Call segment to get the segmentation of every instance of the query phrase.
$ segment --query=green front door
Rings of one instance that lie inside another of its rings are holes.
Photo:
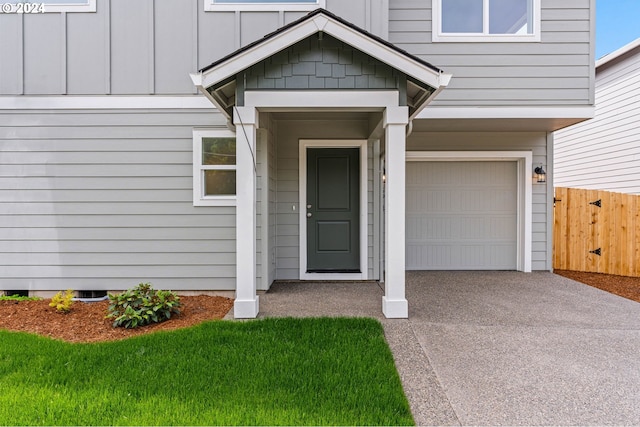
[[[360,272],[360,258],[359,213],[360,193],[359,148],[307,148],[307,273],[330,272],[355,273]]]

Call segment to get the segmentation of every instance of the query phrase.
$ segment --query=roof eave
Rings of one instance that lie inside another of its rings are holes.
[[[397,48],[356,27],[349,24],[326,11],[319,9],[302,18],[294,25],[289,25],[244,48],[237,51],[203,69],[197,75],[200,86],[206,89],[244,70],[278,52],[318,32],[324,32],[350,45],[416,79],[429,85],[437,91],[446,86],[451,78],[451,74],[445,74],[439,69]]]

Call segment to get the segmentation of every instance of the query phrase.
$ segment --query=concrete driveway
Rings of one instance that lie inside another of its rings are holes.
[[[607,293],[550,273],[486,272],[407,272],[407,285],[410,314],[409,320],[384,320],[380,314],[382,290],[376,283],[279,283],[261,297],[261,316],[319,316],[334,315],[375,317],[382,320],[417,425],[640,425],[640,304]]]

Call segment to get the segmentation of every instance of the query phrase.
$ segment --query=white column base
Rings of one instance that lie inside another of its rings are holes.
[[[394,300],[387,299],[387,297],[383,295],[382,300],[382,309],[383,313],[386,318],[408,318],[408,302],[406,299]]]
[[[255,299],[249,300],[235,300],[234,305],[234,319],[251,319],[256,318],[259,312],[259,297],[256,295]]]

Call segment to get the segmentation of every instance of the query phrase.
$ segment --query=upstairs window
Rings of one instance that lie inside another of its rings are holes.
[[[433,41],[456,41],[461,42],[504,41],[508,42],[529,41],[540,41],[540,0],[433,0]]]
[[[96,0],[40,0],[38,1],[14,0],[3,1],[3,13],[20,13],[25,14],[59,12],[96,12]],[[9,6],[11,6],[11,11],[8,10]]]
[[[193,182],[194,206],[234,206],[236,202],[236,137],[233,132],[226,130],[193,130]]]
[[[204,0],[205,10],[210,11],[235,11],[239,10],[258,11],[310,11],[319,8],[324,8],[327,0],[276,0],[272,1],[268,0]]]

